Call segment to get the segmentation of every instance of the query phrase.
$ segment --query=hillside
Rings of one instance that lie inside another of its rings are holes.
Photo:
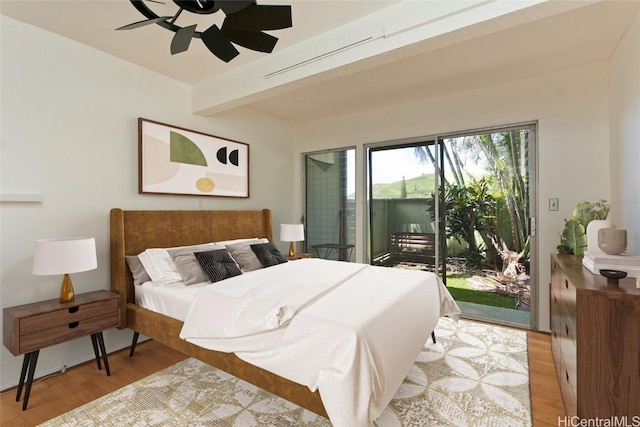
[[[435,185],[435,174],[423,174],[421,176],[405,180],[406,186],[406,198],[424,198],[431,197],[434,191]],[[401,198],[402,190],[402,181],[398,181],[393,183],[377,184],[373,184],[373,198],[377,199],[394,198]]]

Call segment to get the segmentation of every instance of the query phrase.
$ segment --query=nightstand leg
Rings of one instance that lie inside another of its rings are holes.
[[[102,369],[100,359],[100,355],[98,347],[97,334],[91,334],[91,338],[95,357],[98,368],[100,370]]]
[[[97,336],[97,340],[102,354],[102,358],[104,363],[107,376],[110,376],[110,370],[106,351],[102,332],[100,332],[96,334]]]
[[[39,353],[39,349],[30,353],[25,354],[23,361],[23,365],[17,392],[16,401],[19,401],[22,391],[24,384],[24,378],[28,366],[28,371],[25,394],[22,409],[26,410],[33,380],[35,370]]]
[[[17,403],[20,399],[22,392],[26,375],[28,369],[31,356],[31,353],[28,353],[24,355],[20,378],[17,390],[16,399]]]
[[[134,354],[137,343],[139,337],[139,333],[135,331],[134,331],[129,357],[132,357]]]

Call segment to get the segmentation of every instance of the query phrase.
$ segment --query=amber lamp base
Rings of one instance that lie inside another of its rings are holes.
[[[294,242],[290,242],[289,253],[288,255],[290,260],[291,259],[295,256],[295,251]]]
[[[59,301],[61,303],[66,303],[74,301],[74,292],[71,280],[69,274],[64,274],[60,290],[60,294]]]

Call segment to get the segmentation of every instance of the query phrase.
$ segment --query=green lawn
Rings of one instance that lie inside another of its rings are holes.
[[[456,301],[462,301],[485,305],[513,309],[515,308],[515,299],[511,297],[490,292],[471,288],[465,283],[469,275],[449,274],[447,276],[446,284],[449,291]]]

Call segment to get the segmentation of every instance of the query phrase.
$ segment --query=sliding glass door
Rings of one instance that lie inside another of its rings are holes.
[[[535,240],[534,230],[529,227],[533,219],[535,193],[533,175],[535,164],[535,123],[442,136],[423,142],[378,144],[367,147],[368,260],[371,264],[391,267],[438,272],[467,317],[520,326],[535,326],[531,307],[537,287],[531,277]]]

